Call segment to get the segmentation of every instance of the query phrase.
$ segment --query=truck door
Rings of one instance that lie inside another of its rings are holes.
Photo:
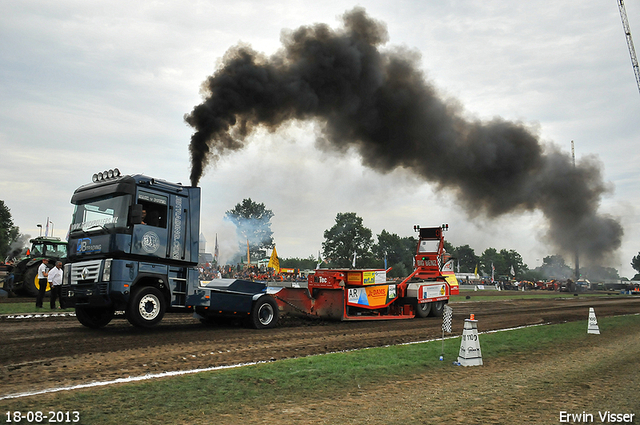
[[[165,258],[167,257],[168,247],[168,227],[169,218],[168,197],[164,195],[140,190],[137,199],[137,203],[143,205],[143,214],[142,223],[134,226],[132,241],[131,253],[147,256]]]

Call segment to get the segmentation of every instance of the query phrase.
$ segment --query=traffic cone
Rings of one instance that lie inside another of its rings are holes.
[[[477,328],[477,321],[472,313],[469,319],[465,319],[460,349],[457,363],[462,366],[475,366],[483,364]]]
[[[591,307],[589,310],[588,329],[587,333],[590,334],[600,334],[599,328],[597,323],[597,319],[595,313],[594,308]]]

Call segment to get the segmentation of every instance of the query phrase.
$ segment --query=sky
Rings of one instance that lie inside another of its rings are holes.
[[[576,159],[595,158],[610,189],[600,201],[599,212],[618,218],[624,229],[623,243],[607,265],[618,269],[621,276],[632,277],[631,258],[640,252],[640,153],[640,99],[616,1],[591,2],[534,0],[527,2],[453,0],[435,2],[413,1],[308,2],[294,1],[159,1],[134,3],[122,1],[60,1],[6,0],[0,6],[0,194],[21,232],[36,237],[49,218],[54,235],[65,238],[73,210],[70,199],[75,188],[90,182],[93,173],[117,167],[123,174],[142,174],[188,185],[190,173],[189,141],[194,131],[183,117],[202,101],[201,84],[219,68],[226,51],[242,43],[268,56],[279,51],[283,32],[318,23],[341,29],[344,13],[358,6],[387,27],[389,40],[380,50],[404,48],[419,56],[420,69],[442,97],[458,103],[469,119],[491,120],[497,117],[525,125],[538,135],[542,144],[570,152],[573,139]],[[222,259],[232,254],[237,244],[233,226],[223,220],[225,213],[247,197],[273,210],[272,229],[279,257],[316,257],[338,212],[355,212],[375,236],[383,230],[403,236],[413,236],[413,225],[432,226],[449,223],[447,238],[454,246],[469,244],[479,255],[488,247],[518,251],[531,269],[542,264],[542,258],[555,253],[544,236],[549,228],[541,212],[514,212],[492,219],[467,213],[451,194],[401,168],[382,174],[363,166],[357,151],[335,152],[316,148],[319,123],[311,121],[292,121],[273,132],[259,128],[242,150],[230,153],[208,167],[198,185],[202,188],[201,230],[211,253],[217,235]],[[632,33],[640,45],[640,0],[625,2]]]

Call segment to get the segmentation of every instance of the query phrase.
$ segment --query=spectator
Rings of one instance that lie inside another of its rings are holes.
[[[38,273],[37,277],[39,286],[38,294],[36,300],[36,308],[43,308],[43,301],[47,286],[48,266],[47,268],[48,259],[44,258],[38,268]]]
[[[8,297],[15,297],[15,293],[13,292],[14,284],[14,276],[13,269],[15,268],[13,259],[9,259],[6,263],[7,269],[7,275],[4,281],[4,290],[8,292]]]
[[[60,300],[60,308],[64,308],[61,293],[62,280],[63,274],[61,261],[57,261],[54,268],[49,271],[47,278],[47,280],[51,288],[50,297],[50,306],[52,310],[56,309],[56,299]]]

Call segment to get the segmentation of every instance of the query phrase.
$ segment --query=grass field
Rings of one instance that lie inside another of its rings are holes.
[[[247,406],[266,406],[273,405],[310,406],[317,400],[330,400],[357,393],[364,388],[377,387],[413,379],[445,373],[450,369],[481,370],[482,368],[462,368],[452,365],[458,354],[460,338],[445,340],[445,361],[440,361],[441,341],[400,346],[394,346],[300,358],[169,378],[165,378],[87,389],[67,391],[0,401],[3,412],[18,410],[23,411],[75,410],[80,412],[82,423],[95,424],[148,423],[213,423],[207,420],[226,415],[241,417]],[[558,325],[534,327],[481,335],[482,359],[490,362],[502,358],[524,358],[533,351],[538,353],[547,349],[560,350],[564,347],[585,344],[595,336],[586,334],[586,320]],[[618,330],[640,327],[640,315],[599,319],[601,333],[615,334]]]
[[[35,298],[32,302],[0,302],[0,314],[18,314],[41,313],[48,313],[52,312],[49,305],[49,300],[45,299],[43,303],[43,308],[39,309],[35,307]],[[68,309],[55,310],[55,312],[71,312],[76,311],[72,308]],[[60,305],[57,302],[56,305]]]

